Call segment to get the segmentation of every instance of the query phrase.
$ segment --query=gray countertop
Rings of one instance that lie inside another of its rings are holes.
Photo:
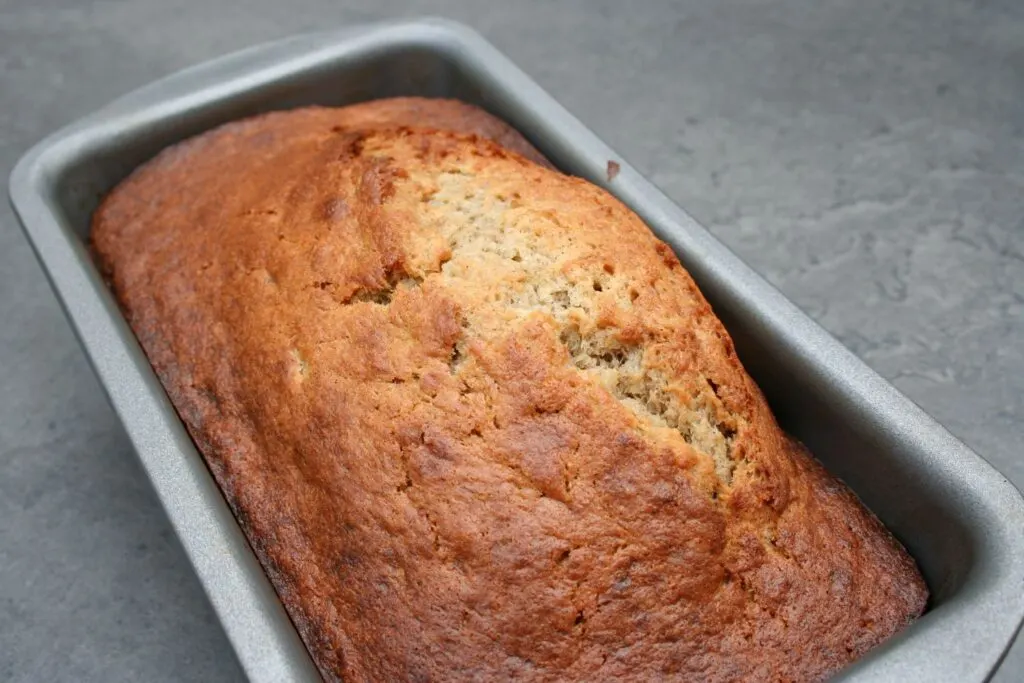
[[[1024,467],[1018,448],[1024,403],[1024,3],[991,1],[779,0],[517,3],[292,0],[239,2],[0,0],[0,176],[6,178],[19,155],[46,133],[157,77],[236,48],[302,31],[391,17],[433,13],[474,25],[617,150],[868,363],[1021,486]],[[0,206],[0,679],[23,681],[240,680],[241,670],[9,208]],[[1024,646],[1012,651],[997,680],[1024,679]]]

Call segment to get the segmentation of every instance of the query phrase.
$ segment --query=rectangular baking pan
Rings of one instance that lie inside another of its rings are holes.
[[[843,672],[838,679],[857,682],[907,680],[974,682],[990,678],[1024,618],[1024,500],[1007,480],[839,344],[656,189],[487,42],[467,28],[445,20],[426,19],[302,36],[240,52],[177,74],[135,92],[44,140],[22,157],[10,179],[11,202],[184,547],[249,677],[255,681],[317,680],[316,670],[212,479],[88,255],[86,245],[90,217],[101,196],[161,148],[223,122],[264,111],[310,104],[335,105],[385,96],[412,95],[456,97],[482,106],[518,128],[561,169],[606,187],[634,209],[677,252],[733,336],[743,362],[764,391],[784,427],[806,443],[828,469],[846,481],[907,547],[919,564],[933,593],[927,614],[914,625]],[[620,163],[620,173],[608,180],[608,161]]]

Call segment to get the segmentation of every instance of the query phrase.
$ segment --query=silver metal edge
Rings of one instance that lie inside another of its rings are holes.
[[[852,399],[849,410],[867,420],[882,402],[892,419],[888,426],[897,439],[913,441],[919,449],[945,455],[925,465],[962,484],[961,501],[973,514],[982,560],[962,590],[947,603],[846,671],[843,680],[871,681],[910,676],[939,680],[987,680],[1024,617],[1024,503],[1011,484],[832,338],[649,183],[483,39],[466,27],[443,20],[429,19],[302,36],[237,53],[185,71],[141,89],[37,144],[16,166],[10,181],[10,196],[23,227],[128,432],[244,667],[253,680],[297,680],[316,675],[302,646],[288,620],[216,488],[147,365],[138,363],[141,351],[124,346],[124,323],[80,269],[52,271],[49,264],[79,262],[86,255],[64,235],[60,216],[48,206],[49,182],[61,162],[114,131],[119,117],[138,115],[140,109],[156,121],[173,111],[221,99],[337,57],[342,52],[416,41],[445,51],[482,75],[500,81],[510,108],[529,107],[542,114],[543,126],[525,131],[542,146],[566,139],[589,163],[574,171],[606,186],[639,213],[675,248],[685,239],[687,250],[701,250],[706,277],[738,297],[757,302],[762,322],[790,352],[817,356],[824,381],[838,383]],[[621,172],[611,184],[603,180],[607,159],[620,160]],[[235,562],[225,578],[224,560]],[[201,505],[178,505],[192,498]]]

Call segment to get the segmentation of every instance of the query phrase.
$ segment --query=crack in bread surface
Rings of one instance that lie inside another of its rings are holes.
[[[459,291],[469,286],[488,289],[484,306],[474,310],[503,309],[521,318],[536,314],[547,315],[555,322],[555,332],[566,349],[569,361],[594,384],[602,387],[640,420],[645,431],[661,432],[657,428],[675,431],[692,447],[712,461],[721,484],[730,484],[735,465],[729,454],[737,416],[717,417],[713,406],[718,399],[707,382],[695,396],[684,396],[665,372],[646,366],[643,342],[632,344],[622,342],[615,324],[597,325],[600,307],[632,308],[634,300],[630,293],[631,281],[627,276],[615,275],[612,267],[597,263],[572,268],[571,261],[580,255],[580,247],[572,232],[552,218],[534,215],[511,198],[482,191],[471,172],[443,173],[437,179],[437,190],[429,199],[424,224],[435,226],[448,242],[450,250],[441,271],[441,282]],[[466,334],[478,333],[471,323]]]

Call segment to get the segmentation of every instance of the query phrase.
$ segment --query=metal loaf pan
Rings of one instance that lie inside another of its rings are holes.
[[[806,443],[828,469],[846,481],[909,549],[922,569],[933,595],[926,616],[840,675],[847,682],[917,680],[969,682],[986,680],[997,666],[1024,617],[1024,501],[1009,482],[839,344],[656,189],[502,55],[471,30],[448,21],[430,20],[368,26],[298,37],[244,51],[180,73],[135,92],[41,142],[21,159],[10,180],[10,196],[19,218],[176,531],[249,677],[255,681],[316,680],[316,670],[207,470],[90,259],[85,244],[91,214],[101,196],[161,148],[228,120],[263,111],[315,103],[329,105],[394,95],[452,96],[478,104],[513,124],[562,169],[606,187],[635,210],[680,256],[733,336],[741,358],[764,391],[784,427]],[[610,159],[622,167],[610,182],[606,170]]]

